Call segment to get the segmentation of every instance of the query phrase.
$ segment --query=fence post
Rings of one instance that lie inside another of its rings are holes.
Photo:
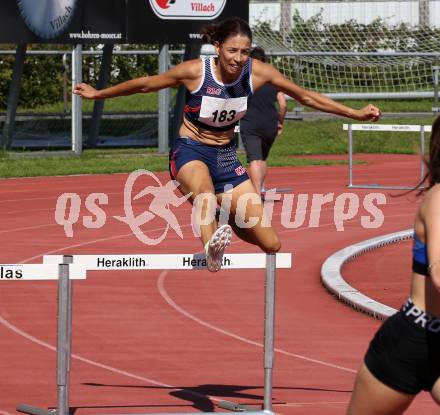
[[[159,119],[158,142],[158,149],[159,153],[164,153],[168,152],[169,148],[169,113],[170,95],[169,88],[167,88],[159,91]],[[160,49],[159,58],[159,73],[167,72],[169,65],[169,45],[163,44]]]
[[[81,97],[75,94],[72,94],[72,151],[79,156],[82,152],[82,105]],[[74,47],[72,54],[72,86],[82,82],[82,45],[79,44]]]
[[[20,92],[21,81],[23,70],[26,53],[27,44],[17,44],[16,52],[12,78],[10,85],[7,107],[6,117],[3,132],[3,149],[6,150],[10,148],[12,143],[12,139],[15,122],[15,118],[17,109]]]
[[[435,65],[432,69],[433,69],[433,77],[434,97],[434,106],[432,109],[433,112],[436,113],[440,112],[439,103],[439,73],[440,67],[439,65]]]
[[[99,134],[100,127],[105,100],[95,100],[94,103],[92,117],[90,126],[88,130],[88,136],[87,143],[89,148],[95,148]],[[103,49],[103,53],[101,63],[99,78],[97,86],[97,89],[102,89],[106,87],[110,76],[112,56],[114,44],[106,44]]]
[[[63,95],[64,113],[67,114],[68,112],[68,75],[69,67],[67,59],[67,53],[64,53],[62,57],[63,69],[64,67],[63,76]]]

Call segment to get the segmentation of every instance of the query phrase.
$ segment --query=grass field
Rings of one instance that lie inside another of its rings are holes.
[[[68,152],[34,151],[12,152],[0,152],[0,178],[54,175],[106,173],[127,172],[142,168],[154,171],[162,171],[168,168],[168,154],[158,154],[156,148],[117,148],[113,149],[86,149],[80,157]],[[342,163],[332,160],[321,160],[297,157],[302,155],[321,154],[347,154],[347,132],[342,130],[342,124],[349,120],[335,117],[327,119],[306,121],[294,120],[286,121],[284,132],[275,142],[268,161],[270,166],[289,166]],[[394,132],[390,133],[368,132],[355,132],[355,152],[380,153],[414,153],[418,151],[418,134]],[[106,102],[106,111],[153,111],[158,98],[151,94],[117,98]],[[401,111],[428,112],[433,103],[428,100],[394,101],[374,102],[385,112],[397,112]],[[431,114],[421,118],[411,118],[405,117],[379,121],[384,124],[418,124],[431,125],[435,117]],[[62,103],[37,109],[40,112],[52,112],[61,111]],[[347,105],[355,107],[362,107],[365,102],[351,101]],[[91,111],[93,103],[84,101],[84,112]],[[240,152],[238,157],[246,164],[244,152]]]
[[[105,111],[112,112],[133,112],[152,111],[156,112],[158,109],[158,93],[150,93],[148,94],[138,94],[130,96],[120,97],[114,99],[110,99],[105,102]],[[381,108],[383,112],[431,112],[434,103],[432,99],[415,99],[401,100],[392,99],[388,100],[374,100],[374,104]],[[19,112],[32,112],[36,113],[47,112],[51,112],[60,113],[64,111],[64,102],[57,102],[50,105],[41,106],[33,109],[19,108]],[[340,102],[352,107],[359,108],[366,105],[372,101],[356,100],[345,100]],[[86,112],[91,112],[93,108],[93,101],[83,100],[83,110]],[[288,108],[291,112],[298,104],[292,100],[288,100]],[[176,94],[176,90],[172,88],[170,97],[172,101]],[[307,107],[303,111],[310,111]],[[68,103],[68,108],[70,111],[70,103]]]

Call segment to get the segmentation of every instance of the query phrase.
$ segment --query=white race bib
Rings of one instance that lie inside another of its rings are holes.
[[[199,117],[199,121],[207,125],[215,127],[224,127],[235,123],[245,115],[247,108],[247,97],[230,98],[226,99],[208,96],[203,96],[202,99]]]

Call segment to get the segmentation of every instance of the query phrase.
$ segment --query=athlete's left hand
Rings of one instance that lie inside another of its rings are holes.
[[[278,120],[277,127],[277,136],[281,135],[283,131],[283,123],[282,123],[279,121]]]
[[[359,110],[355,110],[352,118],[361,121],[371,121],[375,122],[379,120],[381,116],[381,112],[380,109],[375,106],[371,104],[370,104],[365,107]]]

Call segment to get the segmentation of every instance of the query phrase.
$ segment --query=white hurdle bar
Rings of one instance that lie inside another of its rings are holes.
[[[348,170],[349,180],[348,187],[351,188],[378,189],[384,189],[407,190],[413,189],[413,186],[387,186],[376,184],[353,184],[353,131],[371,131],[416,132],[420,132],[420,141],[419,146],[421,154],[424,154],[425,150],[425,132],[431,132],[431,125],[401,125],[397,124],[393,125],[389,124],[343,124],[343,130],[348,132],[348,149],[349,165]],[[420,181],[422,181],[424,176],[424,163],[422,158],[420,164]]]
[[[52,264],[0,264],[0,281],[13,281],[46,280],[58,280],[62,274],[64,264],[62,259],[60,263]],[[69,279],[86,279],[86,271],[84,267],[80,265],[71,265],[69,268]]]
[[[72,255],[73,264],[80,264],[90,271],[101,270],[185,270],[206,269],[206,258],[205,254],[198,253],[196,254],[133,254],[89,255]],[[222,263],[222,269],[261,269],[266,268],[267,264],[266,254],[258,253],[252,253],[250,254],[225,254]],[[276,256],[276,268],[291,268],[291,253],[278,253]],[[48,264],[56,264],[63,260],[63,256],[59,255],[45,255],[43,258],[43,263]]]
[[[71,346],[71,327],[72,311],[71,307],[72,299],[72,280],[81,280],[86,279],[86,268],[80,265],[71,263],[71,257],[63,256],[58,264],[0,264],[0,281],[27,281],[58,280],[58,298],[57,321],[57,400],[58,404],[57,413],[67,413],[60,407],[60,403],[68,402],[69,381]],[[50,411],[25,405],[19,405],[16,409],[20,411],[30,409],[31,413],[38,415],[49,415],[54,413]]]
[[[274,415],[272,408],[272,378],[274,355],[275,286],[276,268],[290,269],[292,265],[292,253],[267,254],[258,253],[256,254],[225,254],[223,258],[222,269],[266,269],[265,294],[264,337],[264,401],[262,411],[252,410],[253,415]],[[98,270],[191,270],[206,269],[206,256],[202,254],[127,254],[125,255],[69,255],[67,259],[89,271]],[[65,345],[58,344],[57,356],[58,362],[65,363],[59,365],[57,376],[66,388],[61,388],[58,384],[58,399],[56,415],[69,415],[69,379],[71,355],[71,334],[72,330],[71,319],[72,311],[71,295],[61,297],[61,301],[66,302],[65,309],[70,310],[66,321],[68,334],[64,339]],[[16,407],[18,411],[34,415],[53,415],[53,412],[23,404]],[[219,406],[226,409],[237,411],[245,411],[251,408],[228,401],[222,401]],[[45,255],[43,259],[44,264],[56,264],[62,261],[66,262],[66,256],[54,255]],[[215,412],[214,415],[221,415],[221,412]],[[169,415],[181,415],[173,413]]]

